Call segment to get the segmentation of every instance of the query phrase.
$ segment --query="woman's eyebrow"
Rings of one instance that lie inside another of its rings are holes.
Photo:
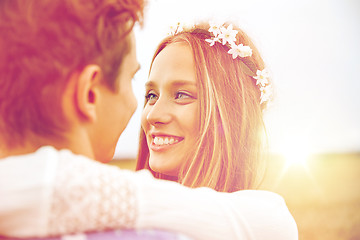
[[[182,80],[173,80],[166,84],[172,87],[189,86],[191,86],[196,87],[196,83],[193,81],[189,80],[185,80],[181,79]],[[156,82],[152,80],[149,81],[145,83],[145,85],[146,88],[151,88],[157,86]]]
[[[182,86],[187,85],[192,86],[196,86],[196,83],[194,81],[186,80],[175,80],[171,82],[171,85],[174,86]]]
[[[156,85],[153,81],[149,81],[145,83],[145,87],[147,88],[150,88]]]

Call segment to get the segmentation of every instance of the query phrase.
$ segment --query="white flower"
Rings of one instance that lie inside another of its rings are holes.
[[[217,37],[210,39],[205,39],[205,41],[210,43],[210,46],[213,46],[216,42],[220,42],[219,38]]]
[[[266,85],[268,86],[262,87],[260,88],[261,94],[260,99],[260,103],[261,105],[264,101],[265,102],[269,101],[272,94],[272,89],[271,85]]]
[[[265,69],[261,70],[263,71],[257,70],[256,75],[257,73],[257,76],[252,77],[257,80],[256,83],[256,85],[260,85],[261,87],[265,87],[265,85],[269,83],[269,74],[267,70]]]
[[[230,48],[227,53],[232,55],[232,58],[235,59],[240,56],[242,58],[252,56],[252,50],[249,46],[245,46],[242,44],[236,45],[236,36],[239,32],[237,30],[233,30],[233,26],[230,24],[226,29],[223,25],[219,24],[210,23],[210,29],[207,31],[215,36],[210,39],[205,39],[206,42],[210,43],[210,46],[213,46],[216,42],[220,42],[224,45],[228,43],[228,47]],[[267,70],[263,69],[262,71],[258,70],[256,72],[256,76],[252,76],[256,81],[256,85],[259,89],[261,93],[260,98],[260,104],[261,104],[270,100],[272,93],[272,88],[269,81],[269,74]],[[245,65],[247,63],[243,61]]]
[[[258,76],[252,77],[257,80],[256,83],[257,86],[258,84],[261,94],[260,99],[260,103],[261,105],[264,101],[265,102],[269,101],[272,94],[272,88],[270,84],[269,86],[269,74],[267,70],[265,69],[261,70],[263,71],[257,70],[256,75]]]
[[[249,46],[245,46],[242,44],[238,44],[240,45],[233,44],[235,45],[232,45],[230,50],[227,52],[230,54],[232,54],[233,59],[237,58],[238,56],[243,57],[241,58],[247,57],[252,55],[252,50]]]
[[[208,31],[211,33],[213,33],[213,34],[216,38],[221,32],[221,30],[220,29],[223,24],[219,24],[212,22],[210,22],[210,27]]]
[[[222,44],[224,45],[228,42],[231,46],[236,40],[236,36],[238,32],[237,30],[233,30],[233,27],[231,23],[227,28],[222,27],[220,28],[221,32],[218,37],[220,38],[218,39],[222,39]]]

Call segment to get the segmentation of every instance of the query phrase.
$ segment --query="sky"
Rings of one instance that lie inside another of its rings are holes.
[[[144,99],[144,85],[147,80],[150,62],[156,46],[166,35],[170,26],[177,22],[197,22],[203,20],[231,21],[247,32],[261,53],[267,67],[270,71],[275,91],[273,102],[265,112],[265,122],[270,150],[274,153],[289,153],[296,154],[302,152],[316,153],[360,151],[360,74],[356,71],[360,71],[360,1],[350,0],[240,0],[150,0],[146,10],[145,24],[141,30],[138,26],[135,30],[137,41],[137,56],[142,69],[137,73],[133,82],[134,91],[138,101],[138,108],[118,142],[114,158],[136,158],[141,115]]]

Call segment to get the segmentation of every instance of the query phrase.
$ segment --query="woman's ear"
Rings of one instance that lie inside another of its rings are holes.
[[[96,109],[96,101],[99,96],[98,85],[101,79],[102,74],[101,69],[98,65],[88,65],[79,73],[76,86],[75,103],[79,112],[83,117],[91,121],[96,121],[97,116]]]

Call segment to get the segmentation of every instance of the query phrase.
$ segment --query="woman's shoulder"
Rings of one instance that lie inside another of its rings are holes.
[[[263,202],[272,203],[285,204],[285,200],[284,199],[280,194],[266,190],[241,190],[236,192],[230,193],[235,197],[237,197],[241,199],[254,201],[258,202],[259,201]]]
[[[280,195],[274,192],[263,190],[242,190],[237,192],[231,193],[230,201],[233,206],[233,211],[239,216],[245,217],[251,226],[252,234],[257,237],[253,239],[267,239],[270,235],[272,239],[298,239],[298,231],[296,223],[286,204],[284,198]]]

